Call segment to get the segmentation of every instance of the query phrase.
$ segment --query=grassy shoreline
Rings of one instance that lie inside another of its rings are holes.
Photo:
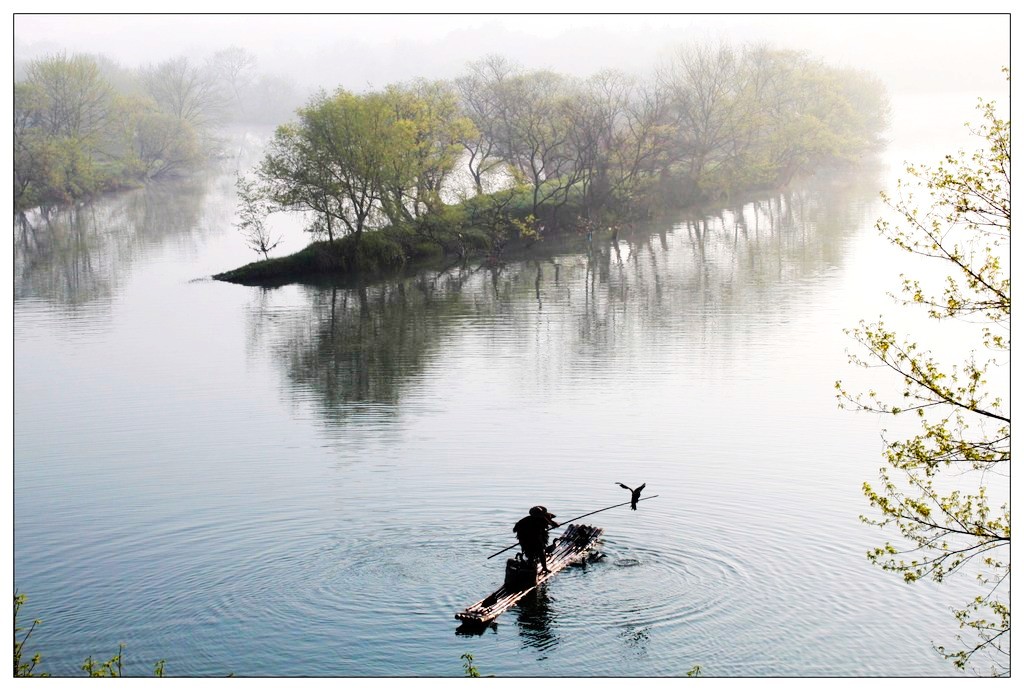
[[[326,278],[338,279],[377,278],[392,275],[404,269],[446,264],[455,261],[481,260],[499,263],[507,254],[520,252],[547,238],[570,236],[579,231],[579,217],[582,211],[577,203],[569,202],[556,208],[548,207],[537,210],[547,219],[548,231],[532,217],[528,191],[518,188],[476,196],[459,203],[444,206],[440,211],[399,226],[394,225],[328,240],[315,240],[300,251],[285,256],[260,260],[212,276],[216,280],[247,285],[274,286]],[[568,222],[556,222],[558,218],[575,219]]]
[[[346,282],[388,278],[403,272],[473,260],[497,264],[563,249],[576,238],[580,243],[612,237],[638,219],[649,220],[664,213],[721,206],[717,196],[681,205],[664,198],[655,208],[646,207],[634,211],[628,221],[622,219],[622,212],[607,215],[599,222],[584,221],[579,205],[571,202],[556,209],[542,207],[539,211],[548,221],[538,235],[522,234],[531,218],[528,201],[522,193],[515,196],[504,219],[490,225],[478,223],[479,210],[500,193],[479,195],[461,203],[447,206],[442,213],[422,220],[419,227],[388,227],[364,231],[359,239],[350,234],[331,241],[318,240],[289,255],[255,261],[211,276],[215,280],[250,286],[275,287],[293,283]],[[745,201],[767,193],[779,192],[783,187],[748,189],[739,198]],[[423,227],[433,228],[429,238],[424,234]],[[561,223],[550,219],[565,218]]]

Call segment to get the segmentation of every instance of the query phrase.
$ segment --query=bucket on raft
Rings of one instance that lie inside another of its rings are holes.
[[[540,564],[535,561],[524,559],[522,554],[518,554],[513,558],[508,559],[506,563],[505,578],[504,584],[507,588],[520,589],[536,586],[538,582]]]

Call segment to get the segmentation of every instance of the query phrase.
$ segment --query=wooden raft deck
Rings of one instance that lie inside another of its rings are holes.
[[[506,584],[485,598],[455,614],[455,618],[467,624],[480,625],[488,623],[513,606],[522,598],[541,584],[569,565],[583,560],[602,534],[604,529],[591,526],[573,524],[568,526],[563,535],[558,538],[552,553],[547,556],[549,573],[538,573],[536,584],[519,586]]]

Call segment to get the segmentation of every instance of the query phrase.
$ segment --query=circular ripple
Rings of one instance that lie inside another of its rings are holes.
[[[664,516],[662,528],[656,534],[623,525],[601,543],[604,560],[589,563],[583,568],[569,569],[551,584],[551,591],[558,601],[555,618],[562,636],[581,635],[584,630],[618,631],[617,637],[630,649],[646,649],[649,640],[681,637],[696,648],[711,646],[753,614],[737,595],[750,591],[773,575],[752,567],[753,562],[745,556],[741,540],[732,540],[689,516]]]
[[[438,526],[423,525],[414,531],[407,526],[382,526],[373,537],[338,533],[302,543],[285,540],[251,556],[228,578],[211,585],[217,596],[214,607],[220,615],[244,621],[254,618],[301,622],[304,631],[336,634],[341,630],[386,631],[389,625],[408,624],[409,617],[421,617],[437,623],[454,624],[454,614],[497,586],[503,574],[503,560],[482,561],[479,538],[454,535]]]
[[[629,547],[628,556],[613,557],[608,565],[598,565],[588,577],[582,605],[588,612],[586,625],[615,626],[627,624],[637,627],[648,627],[668,624],[698,626],[703,621],[723,614],[731,590],[743,586],[744,576],[737,561],[726,553],[688,546],[666,547]],[[615,545],[606,543],[606,551],[612,555],[620,549]]]

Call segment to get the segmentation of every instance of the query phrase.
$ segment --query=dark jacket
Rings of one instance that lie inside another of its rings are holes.
[[[533,551],[537,549],[542,549],[548,544],[548,529],[559,525],[549,515],[547,517],[528,515],[516,523],[513,530],[517,535],[520,543],[524,548]]]

